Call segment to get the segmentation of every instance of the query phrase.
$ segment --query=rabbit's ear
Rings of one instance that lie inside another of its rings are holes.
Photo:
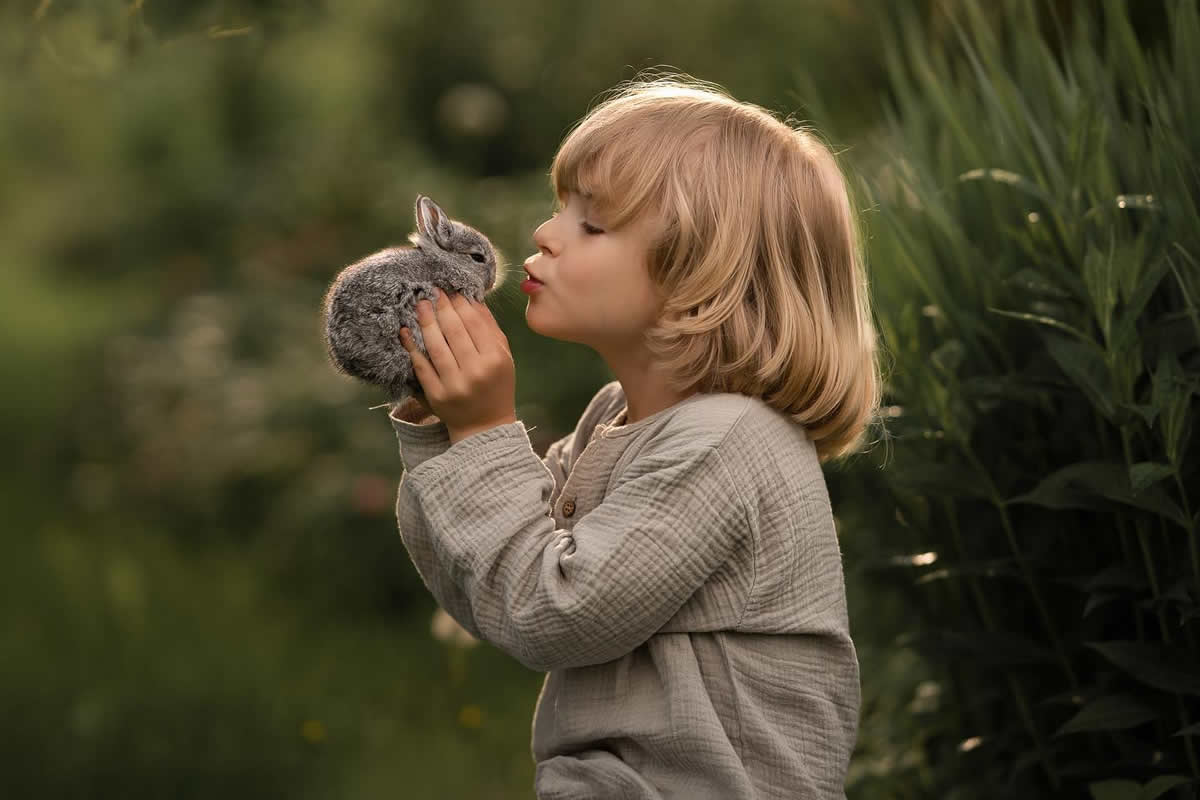
[[[416,218],[418,230],[422,235],[446,248],[451,238],[452,230],[449,219],[441,208],[431,198],[418,194],[416,204]]]

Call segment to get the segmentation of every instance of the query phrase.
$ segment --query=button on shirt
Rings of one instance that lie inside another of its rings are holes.
[[[626,404],[616,380],[598,390],[572,433],[551,444],[544,459],[535,455],[522,422],[498,426],[450,444],[445,424],[416,425],[392,418],[404,467],[396,504],[399,533],[417,571],[440,605],[467,630],[546,676],[533,713],[531,744],[538,800],[597,798],[719,800],[844,798],[844,779],[856,737],[860,701],[858,661],[849,632],[841,558],[824,478],[813,444],[800,426],[758,399],[730,393],[698,394],[631,424],[622,424]]]

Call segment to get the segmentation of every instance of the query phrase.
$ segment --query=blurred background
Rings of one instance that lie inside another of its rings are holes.
[[[1098,654],[1066,629],[1103,604],[1156,601],[1113,621],[1125,640],[1194,646],[1195,497],[1186,447],[1156,457],[1153,438],[1122,437],[1131,421],[1086,414],[1049,453],[1063,405],[1029,403],[1036,391],[1078,403],[1126,400],[1151,432],[1171,386],[1189,388],[1196,373],[1194,222],[1197,77],[1195,3],[784,0],[586,3],[545,0],[23,0],[0,7],[0,435],[4,447],[0,541],[0,789],[6,797],[532,798],[531,717],[543,676],[447,627],[404,552],[392,509],[402,466],[380,393],[336,373],[325,358],[318,304],[337,271],[367,253],[407,240],[418,191],[487,233],[515,270],[536,249],[530,234],[554,209],[547,171],[559,141],[605,90],[650,68],[714,81],[742,99],[814,124],[840,155],[862,214],[889,383],[890,432],[867,454],[826,468],[846,564],[852,628],[862,666],[864,710],[846,787],[849,798],[1053,796],[1134,797],[1155,777],[1162,793],[1195,786],[1193,736],[1170,736],[1199,718],[1186,665],[1165,678],[1117,664],[1150,698],[1126,693],[1118,725],[1081,722],[1079,751],[1050,741],[1086,701],[1113,695]],[[1024,525],[995,502],[955,557],[942,544],[957,504],[1012,496],[1108,435],[1173,505],[1122,504],[1123,512],[1182,519],[1185,532],[1146,544],[1136,519],[1118,541],[1133,570],[1108,584],[1065,579],[1062,507],[1087,531],[1088,503],[1033,497]],[[1063,297],[1104,298],[1077,281],[1115,236],[1132,287],[1148,269],[1165,282],[1111,294],[1138,342],[1151,310],[1170,323],[1152,342],[1179,342],[1152,398],[1148,383],[1100,384],[1045,357],[1028,316],[1110,336],[1103,318]],[[613,376],[591,350],[535,336],[524,324],[525,298],[514,279],[488,300],[515,349],[518,409],[538,453],[571,429],[592,394]],[[1174,442],[1188,441],[1194,393],[1171,406]],[[982,463],[1012,477],[981,488],[963,476]],[[1137,582],[1155,563],[1179,565],[1177,593],[1170,572]],[[984,313],[989,306],[1021,311],[1028,319]]]

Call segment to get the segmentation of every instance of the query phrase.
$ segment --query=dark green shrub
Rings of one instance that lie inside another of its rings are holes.
[[[1200,22],[1194,0],[1168,3],[1165,41],[1152,46],[1136,32],[1125,4],[1112,0],[1058,19],[1033,2],[1006,2],[1004,26],[990,25],[978,3],[966,2],[953,14],[962,58],[925,47],[914,21],[901,15],[889,56],[893,98],[884,153],[865,189],[877,211],[867,219],[881,333],[893,359],[886,397],[892,411],[885,478],[891,503],[879,503],[875,527],[895,529],[895,548],[872,574],[902,588],[922,620],[910,639],[945,673],[939,708],[927,724],[950,734],[927,739],[942,798],[1195,796],[1200,732],[1200,455],[1194,423],[1200,378]]]

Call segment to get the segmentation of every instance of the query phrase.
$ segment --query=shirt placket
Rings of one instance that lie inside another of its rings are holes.
[[[563,528],[571,531],[575,520],[597,503],[599,499],[591,496],[595,487],[603,483],[595,479],[594,471],[599,465],[596,461],[599,454],[598,450],[607,444],[604,425],[597,425],[588,443],[578,457],[569,474],[557,501],[557,506],[554,511],[556,519]]]

